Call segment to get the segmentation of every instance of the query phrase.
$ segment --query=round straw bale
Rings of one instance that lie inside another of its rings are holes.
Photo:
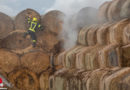
[[[38,41],[37,44],[38,42],[38,47],[42,47],[40,48],[44,49],[44,51],[48,52],[46,53],[55,52],[55,50],[59,50],[61,46],[60,47],[60,42],[58,38],[58,37],[51,33],[47,32],[42,32],[44,33],[40,32],[42,33],[39,32],[39,34],[37,34]],[[57,46],[58,46],[58,47],[57,48]]]
[[[122,60],[121,61],[122,67],[130,67],[130,59],[129,61],[130,55],[130,45],[125,45],[127,46],[123,46],[121,49],[122,53]]]
[[[123,32],[125,29],[124,28],[129,24],[130,20],[130,19],[125,19],[121,21],[116,24],[111,28],[110,33],[110,43],[118,43],[123,44]]]
[[[8,34],[14,30],[14,24],[10,17],[5,14],[0,12],[0,39],[2,39],[8,35]]]
[[[124,3],[126,0],[113,0],[111,5],[110,6],[108,10],[108,17],[109,21],[117,21],[121,19],[120,14],[121,8]]]
[[[41,17],[40,17],[39,13],[32,9],[28,9],[21,11],[15,18],[14,22],[15,24],[15,29],[23,30],[27,30],[28,29],[27,18],[29,15],[31,18],[36,17],[37,18],[40,23],[40,21]]]
[[[16,71],[15,71],[11,73],[10,73],[8,77],[10,82],[19,90],[39,90],[39,81],[36,75],[36,74],[29,70],[25,69],[21,69]]]
[[[130,6],[129,8],[130,4],[130,1],[129,0],[125,0],[125,2],[121,8],[121,10],[120,14],[121,18],[130,18],[130,10],[129,12]],[[124,0],[122,0],[122,1],[123,1]]]
[[[108,21],[108,17],[107,13],[110,6],[112,2],[108,1],[104,3],[99,7],[98,16],[99,20],[98,18],[99,23],[104,23]]]
[[[87,27],[87,26],[82,29],[81,30],[78,35],[78,42],[79,44],[88,46],[87,37],[89,30],[90,30],[95,26],[94,25]]]
[[[42,18],[41,22],[42,24],[45,28],[45,30],[49,31],[56,34],[59,34],[62,29],[63,19],[64,15],[61,11],[55,10],[53,10],[45,14]]]
[[[35,51],[33,52],[27,53],[21,57],[21,62],[22,66],[27,68],[32,71],[39,74],[41,72],[45,70],[49,67],[50,63],[49,62],[49,57],[46,53],[39,51]]]
[[[40,90],[49,90],[49,81],[50,73],[52,72],[48,71],[47,72],[43,72],[40,77],[39,82],[40,80]]]
[[[123,44],[125,45],[130,44],[130,24],[128,24],[125,28],[123,32]]]
[[[0,67],[3,71],[8,73],[12,71],[20,65],[20,61],[18,56],[15,54],[9,51],[4,49],[0,49]]]
[[[97,69],[95,70],[94,70],[91,74],[90,78],[88,80],[86,86],[87,84],[87,89],[90,90],[100,90],[100,86],[99,88],[100,84],[100,79],[103,74],[107,72],[105,69]]]
[[[90,29],[87,34],[87,41],[89,46],[92,46],[96,44],[97,42],[97,31],[99,27],[96,25],[94,26],[92,26],[94,27]]]
[[[1,69],[0,70],[0,75],[5,76],[3,77],[7,78],[7,73],[5,72]]]
[[[31,41],[32,40],[23,38],[23,36],[25,32],[26,31],[22,30],[24,31],[18,30],[15,31],[10,33],[7,37],[3,39],[1,45],[2,43],[2,48],[6,48],[12,50],[24,49],[30,46],[31,45]]]
[[[109,44],[109,40],[110,42],[109,38],[109,34],[110,28],[113,24],[107,23],[108,24],[104,24],[101,28],[98,29],[97,34],[97,43],[100,45],[104,45]]]

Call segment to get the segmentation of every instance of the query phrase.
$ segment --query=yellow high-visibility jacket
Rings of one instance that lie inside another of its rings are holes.
[[[35,30],[39,30],[37,29],[41,28],[41,25],[37,22],[32,21],[29,17],[28,19],[29,29],[28,30],[35,32],[37,31]]]

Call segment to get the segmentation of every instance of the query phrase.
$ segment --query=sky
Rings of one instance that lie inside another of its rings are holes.
[[[9,15],[10,16],[14,16],[16,15],[23,10],[28,9],[26,8],[31,8],[35,10],[41,14],[41,15],[47,12],[48,11],[56,9],[56,10],[60,10],[65,13],[71,14],[76,12],[80,10],[82,8],[87,6],[91,6],[97,8],[104,2],[107,1],[111,1],[109,0],[0,0],[0,12],[2,12]]]
[[[27,8],[31,8],[37,11],[41,14],[44,13],[45,10],[49,8],[54,4],[54,0],[0,0],[0,11],[10,15],[13,15],[14,16],[21,11],[27,9]]]

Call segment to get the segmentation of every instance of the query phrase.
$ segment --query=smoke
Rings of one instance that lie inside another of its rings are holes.
[[[69,49],[76,45],[76,44],[78,33],[77,23],[76,22],[78,21],[75,21],[76,15],[78,11],[85,7],[93,7],[98,9],[99,6],[106,1],[111,1],[109,0],[64,0],[66,1],[62,0],[56,0],[53,6],[49,9],[46,11],[55,10],[59,10],[63,12],[64,14],[65,12],[66,17],[64,18],[64,22],[63,29],[61,33],[60,38],[64,39],[64,46],[62,46],[66,49]],[[84,19],[86,20],[85,17],[83,18],[82,17],[82,21]],[[90,16],[94,16],[93,15],[89,13]],[[87,15],[86,13],[85,15]],[[81,16],[83,16],[82,14]],[[72,21],[74,22],[71,22]]]
[[[68,16],[64,18],[64,20],[63,29],[60,35],[59,36],[60,39],[61,37],[64,41],[63,48],[67,50],[68,49],[69,49],[75,45],[76,43],[78,32],[76,29],[76,26],[73,26],[77,24],[75,23],[72,24],[70,20],[72,19],[70,19],[71,17],[72,16]]]
[[[65,13],[66,14],[71,14],[75,13],[81,9],[82,8],[87,7],[91,7],[98,8],[103,2],[108,1],[112,1],[110,0],[64,0],[66,1],[62,0],[55,0],[55,1],[54,5],[50,8],[45,11],[55,10],[59,10]]]

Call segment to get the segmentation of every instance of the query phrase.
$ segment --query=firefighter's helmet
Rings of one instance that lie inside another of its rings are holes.
[[[32,21],[37,21],[39,20],[35,17],[34,16]]]

